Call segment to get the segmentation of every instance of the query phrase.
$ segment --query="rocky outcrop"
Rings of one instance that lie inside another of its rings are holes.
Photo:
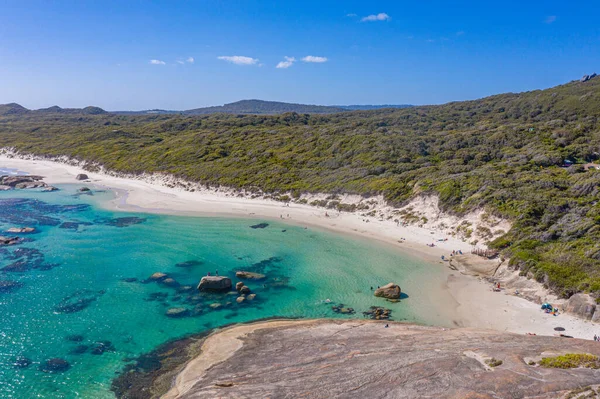
[[[376,289],[374,294],[376,297],[380,297],[390,299],[399,299],[401,295],[401,291],[400,287],[396,284],[392,283],[388,283],[387,285],[380,287]]]
[[[4,175],[0,177],[0,185],[18,189],[29,188],[45,187],[47,185],[42,181],[43,177],[42,176],[30,175],[20,175],[12,176]]]
[[[590,75],[584,75],[580,80],[580,82],[586,82],[590,80],[591,79],[595,78],[597,75],[598,74],[594,73]]]
[[[217,291],[215,292],[229,291],[232,287],[232,282],[229,278],[221,276],[203,276],[197,288],[200,291]]]
[[[236,326],[217,332],[205,339],[203,346],[211,350],[196,350],[197,356],[173,381],[185,381],[185,389],[178,390],[177,385],[163,397],[168,399],[227,398],[340,398],[349,399],[380,398],[566,398],[573,391],[600,383],[600,370],[580,368],[568,369],[543,368],[539,364],[540,358],[555,355],[547,350],[559,353],[588,353],[600,356],[600,345],[592,341],[551,337],[519,335],[486,330],[464,329],[446,329],[387,322],[329,321],[275,321]],[[129,386],[136,386],[131,374],[127,377]],[[197,344],[190,339],[190,347],[198,348]],[[213,358],[219,352],[218,362]]]
[[[245,271],[237,271],[235,276],[241,279],[262,280],[266,278],[267,277],[263,274]]]
[[[564,311],[575,314],[579,317],[589,320],[593,317],[596,309],[596,305],[592,298],[588,295],[584,294],[576,294],[571,296],[568,301],[564,305]]]
[[[88,180],[89,178],[87,174],[79,174],[74,178],[77,180]]]
[[[244,283],[242,282],[238,282],[235,287],[237,291],[240,291],[241,289],[244,285]]]

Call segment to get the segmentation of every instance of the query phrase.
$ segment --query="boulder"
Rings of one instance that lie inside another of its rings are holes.
[[[77,191],[82,192],[87,192],[92,191],[87,187],[82,187]]]
[[[252,294],[254,293],[247,295],[246,298],[248,301],[251,301],[255,299],[256,298],[256,294]]]
[[[13,227],[11,228],[10,228],[5,232],[10,233],[16,233],[14,234],[23,233],[31,233],[35,232],[35,228],[29,227],[17,228],[19,227]]]
[[[580,80],[580,82],[585,82],[589,80],[590,78],[590,76],[588,75],[584,75]]]
[[[241,291],[240,290],[244,285],[244,283],[242,282],[238,282],[235,287],[237,291]]]
[[[50,192],[56,191],[60,190],[56,187],[52,186],[48,186],[46,187],[41,191],[46,192]]]
[[[7,186],[14,188],[29,188],[45,186],[46,184],[40,181],[44,178],[42,176],[28,175],[19,175],[15,176],[0,176],[0,185]],[[32,184],[31,187],[27,185]]]
[[[241,279],[262,280],[266,278],[265,274],[256,273],[245,271],[237,271],[235,276]]]
[[[49,373],[63,372],[68,370],[70,368],[70,364],[66,360],[59,358],[53,358],[46,361],[40,365],[40,369],[42,372]]]
[[[0,185],[0,191],[8,191],[12,189],[12,187],[5,185]]]
[[[218,309],[222,307],[222,304],[220,303],[213,303],[208,306],[212,309]]]
[[[5,245],[13,245],[19,242],[21,238],[17,237],[10,237],[0,236],[0,246]]]
[[[237,298],[236,301],[239,305],[240,304],[244,302],[246,298],[243,296],[241,296]]]
[[[74,178],[77,180],[85,180],[89,179],[88,175],[86,174],[79,174]]]
[[[189,310],[185,308],[181,307],[177,307],[179,308],[171,308],[167,310],[165,314],[167,317],[176,318],[180,318],[189,315]]]
[[[390,283],[377,289],[374,294],[377,297],[381,297],[389,299],[399,299],[401,294],[401,290],[399,286],[398,285],[393,283]]]
[[[579,317],[589,320],[593,318],[596,308],[596,304],[592,297],[586,294],[576,294],[571,296],[564,306],[564,311],[575,314]]]
[[[153,281],[159,281],[163,280],[167,278],[167,274],[161,272],[157,272],[153,274],[152,274],[149,279]]]
[[[203,276],[197,288],[200,291],[229,291],[232,287],[232,282],[229,278],[221,276]]]
[[[251,291],[249,287],[245,286],[244,286],[238,291],[242,294],[250,294]]]

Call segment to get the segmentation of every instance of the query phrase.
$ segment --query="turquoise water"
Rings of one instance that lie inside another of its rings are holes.
[[[112,192],[94,192],[92,196],[76,194],[77,186],[65,185],[57,192],[20,191],[0,192],[0,231],[15,226],[31,226],[39,230],[38,234],[24,235],[28,240],[17,245],[0,247],[0,280],[15,281],[23,285],[0,293],[0,398],[113,398],[110,388],[111,379],[127,364],[128,358],[144,353],[169,340],[225,324],[273,316],[304,317],[363,317],[361,313],[374,304],[393,309],[393,319],[425,323],[446,323],[427,292],[445,280],[443,269],[403,255],[386,246],[376,243],[271,221],[216,218],[202,218],[113,212],[100,209],[96,203],[112,198]],[[198,296],[196,291],[186,292],[144,281],[155,272],[164,272],[181,284],[195,287],[202,276],[216,271],[233,278],[236,270],[264,271],[267,281],[247,284],[258,296],[252,303],[237,304],[233,295]],[[401,302],[394,304],[373,297],[370,287],[397,281],[409,296]],[[70,368],[64,372],[46,373],[39,368],[49,358],[62,358],[69,362]],[[176,319],[165,316],[166,309],[182,306],[191,311],[190,316]],[[334,314],[330,306],[340,303],[355,309],[355,315]],[[31,360],[29,367],[17,368],[15,363],[20,356]],[[268,223],[267,228],[249,228],[260,222]],[[214,311],[209,305],[213,303],[224,305]],[[190,261],[191,266],[181,267],[176,264]]]

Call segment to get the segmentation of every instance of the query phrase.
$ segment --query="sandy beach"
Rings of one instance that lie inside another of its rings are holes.
[[[449,269],[447,262],[441,262],[441,256],[449,257],[451,252],[459,250],[468,255],[474,246],[443,231],[412,225],[404,226],[392,220],[369,216],[355,212],[337,212],[308,205],[293,203],[286,204],[275,200],[239,197],[232,190],[198,191],[189,191],[176,187],[171,187],[155,182],[111,176],[107,174],[87,172],[76,166],[52,161],[20,159],[0,154],[0,167],[14,168],[31,174],[42,175],[48,184],[78,183],[74,176],[80,173],[86,173],[91,181],[83,183],[115,191],[116,199],[102,205],[112,209],[132,211],[199,216],[225,216],[282,220],[286,222],[311,228],[316,227],[344,234],[350,234],[368,239],[381,241],[394,246],[399,250],[422,259],[434,267],[444,267],[448,272],[448,281],[440,295],[440,306],[459,327],[486,328],[523,334],[556,335],[555,327],[565,327],[564,334],[578,338],[591,339],[596,334],[600,334],[600,326],[568,314],[554,316],[542,313],[539,305],[514,295],[514,290],[493,291],[490,283],[477,277],[467,276]],[[481,262],[491,262],[497,264],[498,260],[488,261],[481,258]],[[430,243],[435,243],[435,247],[428,247]]]

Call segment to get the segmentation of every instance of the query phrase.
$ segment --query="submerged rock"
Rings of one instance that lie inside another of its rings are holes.
[[[178,263],[174,266],[184,268],[188,268],[196,266],[200,266],[200,265],[204,264],[204,262],[196,260],[191,260],[179,263]]]
[[[58,313],[75,313],[83,310],[89,306],[96,301],[98,297],[104,293],[101,291],[95,291],[89,290],[83,289],[85,290],[79,290],[68,296],[63,299],[54,309]]]
[[[46,192],[50,192],[56,191],[60,190],[56,187],[52,186],[48,186],[46,187],[41,191]]]
[[[179,287],[180,284],[175,280],[172,278],[167,277],[167,278],[164,279],[159,281],[159,283],[165,286],[174,288]]]
[[[19,369],[23,369],[28,367],[31,365],[32,361],[29,359],[23,356],[20,356],[16,358],[13,364],[14,367]]]
[[[112,352],[116,351],[113,345],[110,341],[105,340],[103,341],[99,341],[95,342],[91,349],[90,353],[94,355],[101,355],[105,352]]]
[[[83,341],[85,337],[83,335],[79,334],[73,334],[65,337],[65,340],[72,342],[81,342]]]
[[[256,229],[263,229],[269,226],[269,224],[267,223],[260,223],[258,224],[249,226],[251,227],[249,228]]]
[[[221,276],[203,276],[197,288],[200,291],[217,291],[215,292],[224,291],[229,291],[232,287],[232,282],[229,278]]]
[[[131,278],[123,278],[122,281],[128,283],[133,283],[138,281],[138,279],[133,277]]]
[[[78,355],[83,354],[87,352],[89,348],[89,345],[87,345],[81,344],[83,345],[78,345],[70,351],[70,354],[74,354]]]
[[[144,223],[147,219],[146,218],[132,217],[123,217],[119,218],[98,221],[98,222],[109,226],[122,228],[127,227],[132,225]]]
[[[0,293],[12,292],[13,291],[21,287],[22,287],[23,284],[19,282],[7,280],[0,280]]]
[[[396,284],[392,283],[390,283],[377,289],[374,294],[377,297],[381,297],[389,299],[399,299],[401,295],[401,291],[400,287]]]
[[[249,301],[251,301],[255,299],[256,298],[256,294],[253,293],[248,295],[247,294],[246,299]]]
[[[0,246],[7,245],[5,246],[12,245],[19,243],[22,240],[18,237],[10,237],[0,236]]]
[[[54,373],[67,371],[70,367],[70,363],[65,360],[60,358],[53,358],[46,361],[40,365],[40,371],[47,373]]]
[[[265,274],[251,272],[245,271],[237,271],[235,276],[241,279],[262,280],[266,278]]]
[[[82,187],[77,191],[82,192],[89,192],[91,191],[90,188],[86,187]]]
[[[175,318],[179,318],[183,317],[188,316],[190,312],[189,311],[188,309],[181,307],[177,307],[179,308],[171,308],[166,311],[165,315],[168,317]]]
[[[236,298],[236,302],[239,304],[243,303],[244,302],[246,298],[243,296],[239,296],[241,297]]]

